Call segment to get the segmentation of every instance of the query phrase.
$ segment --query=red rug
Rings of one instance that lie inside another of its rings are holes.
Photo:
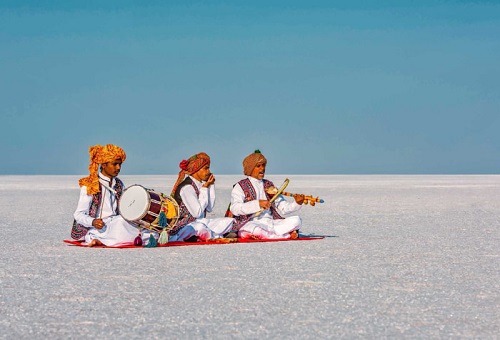
[[[243,239],[238,239],[238,241],[230,243],[213,241],[199,242],[169,242],[164,245],[159,245],[155,248],[161,247],[188,246],[210,245],[219,244],[233,244],[244,243],[267,242],[276,242],[291,241],[289,242],[298,241],[302,241],[319,240],[324,238],[324,236],[302,236],[297,239],[277,239],[265,240]],[[145,248],[142,246],[136,246],[126,244],[128,245],[102,246],[96,246],[92,248]],[[64,240],[64,242],[70,245],[78,246],[83,247],[88,247],[82,241],[68,240]]]

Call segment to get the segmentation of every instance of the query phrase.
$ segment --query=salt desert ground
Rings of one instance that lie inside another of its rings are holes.
[[[46,338],[203,338],[218,339],[241,338],[263,339],[272,338],[305,339],[328,338],[499,338],[500,327],[500,176],[487,175],[475,176],[336,176],[268,175],[278,185],[287,177],[291,179],[287,191],[321,196],[325,204],[302,207],[303,234],[325,235],[324,240],[214,245],[144,249],[94,249],[71,246],[62,242],[69,237],[72,215],[78,200],[78,176],[0,176],[1,305],[0,334],[1,339]],[[139,184],[168,194],[176,176],[125,176],[120,176],[126,185]],[[217,176],[216,188],[218,196],[215,216],[222,216],[228,204],[231,187],[242,175]]]

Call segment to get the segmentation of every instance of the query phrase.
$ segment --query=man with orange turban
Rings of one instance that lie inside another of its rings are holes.
[[[126,160],[126,155],[122,148],[112,144],[108,144],[104,146],[96,145],[89,148],[90,160],[89,170],[90,175],[79,180],[80,189],[80,198],[74,216],[74,221],[71,236],[77,240],[84,240],[89,246],[104,245],[109,246],[129,244],[133,244],[135,238],[138,234],[138,229],[118,215],[118,202],[124,189],[123,182],[117,176],[121,169],[122,162]]]
[[[179,219],[176,225],[170,232],[170,236],[169,241],[188,241],[216,239],[223,238],[225,234],[231,230],[233,218],[206,218],[206,213],[213,210],[215,203],[215,177],[210,171],[210,158],[205,152],[200,152],[187,160],[183,160],[180,164],[180,172],[171,194],[180,206]]]
[[[301,220],[299,216],[292,216],[285,218],[280,216],[298,211],[302,206],[304,199],[304,195],[294,195],[294,202],[287,202],[281,194],[271,205],[270,200],[272,197],[269,188],[274,187],[272,182],[264,179],[267,164],[267,160],[258,149],[255,152],[247,156],[243,161],[243,167],[244,173],[247,177],[234,185],[231,195],[230,211],[235,219],[232,230],[234,232],[238,232],[239,238],[250,238],[267,239],[288,238],[298,236],[298,231],[301,226]],[[262,213],[258,216],[255,214],[263,209]]]

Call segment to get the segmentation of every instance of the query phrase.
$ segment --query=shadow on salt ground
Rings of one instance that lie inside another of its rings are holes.
[[[337,238],[340,236],[334,235],[327,235],[311,233],[312,234],[300,234],[299,238],[300,237],[311,237],[311,238],[315,237],[332,238]]]

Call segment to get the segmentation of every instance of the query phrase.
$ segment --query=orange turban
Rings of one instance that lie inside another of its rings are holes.
[[[90,174],[88,177],[80,178],[79,183],[80,187],[85,185],[87,188],[87,194],[91,195],[100,192],[100,188],[99,184],[98,175],[99,165],[110,162],[120,158],[123,163],[126,159],[126,155],[123,149],[117,146],[112,144],[108,144],[104,146],[98,144],[89,148],[90,160],[89,170]]]
[[[254,168],[261,162],[267,163],[267,159],[261,154],[260,150],[255,150],[255,152],[249,155],[244,159],[242,163],[243,165],[244,173],[246,176],[250,176]]]
[[[184,179],[186,175],[191,175],[195,173],[205,166],[205,165],[210,164],[210,158],[205,152],[201,152],[195,155],[194,155],[187,160],[183,160],[179,165],[180,169],[181,169],[179,173],[178,178],[172,190],[171,195],[174,195],[176,190],[178,186]]]

